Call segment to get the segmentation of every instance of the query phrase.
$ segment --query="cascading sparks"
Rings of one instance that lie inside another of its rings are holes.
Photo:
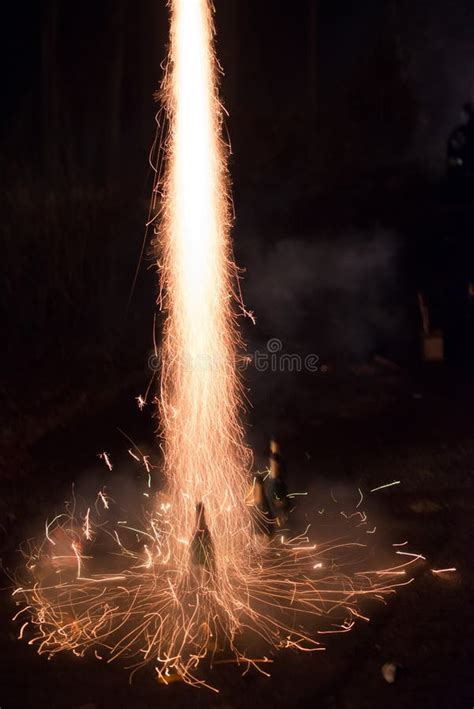
[[[147,485],[139,505],[120,506],[104,488],[93,503],[75,498],[66,510],[47,521],[43,540],[31,540],[24,552],[27,564],[17,575],[13,597],[20,607],[14,618],[22,623],[18,634],[50,658],[65,650],[81,657],[92,652],[98,660],[124,660],[131,671],[151,663],[163,683],[177,677],[191,684],[210,687],[200,668],[206,657],[208,670],[216,663],[234,661],[247,671],[251,666],[266,674],[262,666],[272,661],[267,655],[255,657],[265,647],[268,654],[281,647],[320,652],[322,635],[349,632],[358,619],[369,620],[360,610],[370,600],[381,602],[398,587],[411,582],[410,569],[422,556],[405,551],[405,542],[394,544],[384,569],[372,569],[374,529],[369,530],[361,492],[354,510],[345,505],[334,512],[338,539],[314,542],[308,536],[311,517],[306,517],[304,532],[280,528],[272,540],[257,533],[246,502],[251,455],[245,446],[239,416],[242,398],[236,364],[239,344],[237,323],[238,285],[230,244],[230,216],[225,144],[222,139],[222,110],[219,102],[210,0],[171,0],[171,54],[162,90],[170,125],[165,180],[154,187],[163,196],[159,234],[162,305],[167,313],[162,352],[162,373],[159,409],[164,446],[165,488],[160,492],[151,484],[155,468],[136,446],[128,452],[147,472]],[[112,472],[111,458],[104,452],[101,457]],[[319,522],[327,504],[315,516]]]
[[[242,428],[239,421],[240,390],[236,366],[238,335],[235,320],[235,273],[229,234],[230,224],[226,147],[221,139],[222,112],[217,89],[217,64],[213,46],[213,25],[208,0],[172,0],[170,59],[163,92],[170,125],[167,172],[163,192],[163,217],[160,231],[163,302],[168,314],[165,329],[162,362],[161,416],[165,455],[165,469],[181,535],[189,540],[195,523],[195,505],[200,501],[204,504],[218,563],[225,558],[240,562],[242,552],[251,540],[249,512],[245,502],[250,455],[243,443]]]

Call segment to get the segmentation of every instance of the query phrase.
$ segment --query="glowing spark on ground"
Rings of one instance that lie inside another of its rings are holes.
[[[21,626],[20,631],[18,637],[18,639],[22,639],[23,637],[24,630],[25,630],[29,623],[29,621],[27,621]]]
[[[420,554],[417,554],[408,552],[400,551],[396,551],[395,553],[399,555],[407,556],[412,557],[416,560],[427,560],[425,559],[427,558]]]
[[[110,471],[112,471],[113,467],[112,462],[111,464],[110,455],[105,451],[99,454],[98,455],[99,459],[103,460]]]
[[[92,538],[92,532],[90,520],[90,508],[88,508],[85,516],[84,521],[83,528],[84,536],[89,542]]]
[[[399,481],[394,481],[390,483],[385,484],[377,487],[370,490],[371,493],[384,489],[394,486],[398,485],[402,482],[398,480]]]
[[[110,506],[109,499],[107,495],[106,495],[104,491],[99,491],[97,497],[95,505],[96,510],[98,511],[97,508],[98,501],[100,500],[105,510],[108,510]]]

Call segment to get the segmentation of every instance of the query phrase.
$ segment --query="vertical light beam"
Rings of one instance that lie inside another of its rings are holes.
[[[160,407],[166,471],[180,534],[189,540],[195,520],[195,504],[202,501],[217,554],[217,564],[238,563],[242,552],[251,540],[248,508],[244,505],[250,454],[244,444],[240,420],[241,396],[236,357],[239,340],[236,322],[236,273],[230,241],[230,213],[229,186],[226,162],[228,150],[222,139],[222,110],[218,94],[218,70],[213,43],[214,30],[209,0],[172,0],[170,59],[163,87],[170,128],[167,149],[167,167],[163,190],[163,216],[160,237],[161,246],[160,263],[164,306],[167,312],[163,346],[161,403]]]

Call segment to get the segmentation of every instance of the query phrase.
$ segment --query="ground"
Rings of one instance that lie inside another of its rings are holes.
[[[365,367],[330,367],[328,372],[281,374],[247,374],[254,396],[249,439],[255,451],[257,467],[263,464],[267,434],[277,430],[283,443],[289,470],[289,485],[295,489],[309,489],[317,501],[318,491],[340,486],[367,489],[398,479],[402,483],[373,495],[369,505],[380,535],[388,541],[409,539],[411,547],[426,556],[426,564],[420,564],[414,583],[403,589],[366,624],[360,623],[352,633],[332,638],[325,652],[312,655],[289,651],[275,655],[270,679],[250,673],[243,678],[235,667],[223,666],[212,671],[219,695],[177,683],[167,687],[156,684],[152,672],[144,672],[129,686],[127,673],[120,667],[65,655],[49,662],[16,638],[19,627],[9,621],[15,610],[5,577],[1,615],[4,631],[1,636],[0,699],[1,708],[33,706],[63,708],[153,707],[163,704],[174,707],[326,707],[334,709],[416,708],[432,709],[473,707],[474,685],[470,661],[474,647],[473,570],[469,561],[474,537],[472,519],[473,438],[470,423],[473,383],[467,374],[456,374],[441,366],[427,366],[408,373],[373,364]],[[116,429],[118,425],[136,440],[153,447],[153,423],[148,412],[138,412],[133,397],[141,383],[136,381],[91,406],[79,407],[63,426],[49,426],[28,449],[28,463],[10,475],[10,486],[2,501],[2,560],[10,570],[18,560],[15,551],[21,539],[40,529],[47,513],[65,499],[73,481],[106,477],[95,455],[105,448],[118,458],[127,445]],[[383,663],[394,661],[399,667],[394,684],[387,684],[380,673]],[[430,568],[456,567],[457,572],[443,577],[431,574]],[[273,376],[270,388],[258,378]]]

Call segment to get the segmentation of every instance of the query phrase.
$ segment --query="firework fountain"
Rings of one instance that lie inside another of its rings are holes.
[[[421,557],[396,548],[385,569],[371,569],[367,518],[357,494],[354,512],[336,510],[345,516],[345,537],[316,544],[309,538],[309,523],[299,533],[282,528],[271,537],[255,533],[255,514],[247,503],[252,458],[244,443],[240,415],[243,399],[236,364],[241,349],[236,317],[243,312],[230,240],[229,186],[226,165],[227,148],[222,139],[222,110],[218,94],[218,67],[214,51],[210,0],[172,0],[170,56],[161,92],[169,123],[165,179],[157,182],[154,193],[162,205],[156,223],[161,289],[160,303],[167,316],[163,338],[161,388],[158,399],[164,457],[164,481],[159,492],[153,491],[148,477],[147,499],[150,505],[138,522],[130,512],[115,511],[112,496],[102,489],[92,504],[74,499],[64,512],[47,521],[43,540],[31,540],[24,550],[26,561],[13,595],[19,607],[15,619],[20,625],[19,635],[49,657],[66,650],[78,655],[93,654],[100,660],[121,660],[132,673],[149,664],[163,683],[177,677],[191,684],[213,688],[207,673],[217,662],[230,661],[264,673],[277,647],[320,652],[324,634],[349,631],[358,617],[367,620],[361,608],[369,598],[382,602],[396,587],[410,582],[410,567]],[[149,469],[149,461],[135,448],[130,455]]]
[[[200,501],[205,507],[217,559],[226,558],[240,565],[249,544],[249,515],[244,496],[248,487],[249,453],[243,443],[243,434],[239,419],[240,396],[236,365],[238,335],[235,320],[235,268],[232,259],[229,231],[230,224],[226,148],[221,138],[222,112],[217,91],[217,67],[213,49],[213,28],[209,5],[203,0],[180,0],[172,3],[170,61],[163,92],[170,125],[167,172],[163,192],[164,208],[160,232],[161,252],[160,268],[163,286],[163,303],[168,314],[164,336],[160,410],[165,453],[165,469],[181,535],[189,539],[195,520],[195,504]]]

